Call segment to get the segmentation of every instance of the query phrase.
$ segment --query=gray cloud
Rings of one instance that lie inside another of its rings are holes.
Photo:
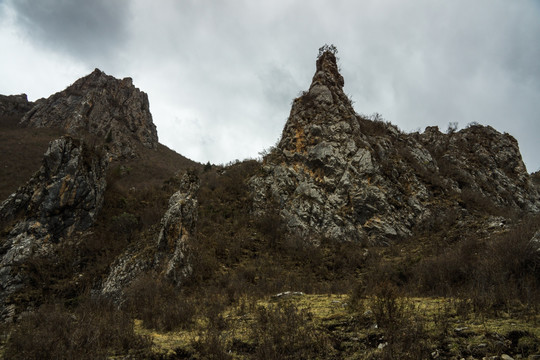
[[[82,2],[51,0],[35,3],[11,0],[4,3],[15,15],[14,26],[4,25],[6,30],[24,29],[23,33],[32,35],[34,47],[40,48],[36,63],[64,56],[64,61],[74,69],[72,82],[81,75],[81,67],[88,72],[97,66],[117,77],[132,76],[137,86],[147,92],[161,141],[181,153],[198,161],[225,162],[238,158],[255,157],[259,151],[275,143],[288,116],[291,101],[300,91],[308,88],[313,74],[317,50],[323,43],[333,43],[338,47],[346,91],[355,101],[356,112],[362,113],[381,112],[385,118],[406,131],[437,125],[445,130],[449,122],[457,122],[462,126],[474,121],[511,133],[518,139],[529,171],[540,170],[536,134],[540,133],[540,48],[536,45],[540,30],[540,5],[535,1],[480,0],[473,3],[462,0],[443,2],[420,0],[404,2],[399,0],[268,1],[231,0],[216,2],[162,0],[152,3],[143,0]],[[28,52],[28,43],[3,30],[4,40],[21,46],[14,51],[13,65]],[[3,73],[0,65],[0,79],[14,79],[13,75]],[[50,64],[51,78],[57,77],[57,69]],[[11,80],[0,87],[13,88]],[[25,66],[30,77],[34,70]],[[27,56],[20,62],[29,64]]]
[[[91,1],[79,0],[42,0],[38,1],[24,0],[13,0],[8,2],[15,11],[18,18],[18,24],[27,35],[38,45],[63,51],[67,54],[79,59],[95,60],[112,55],[127,38],[126,23],[131,17],[129,0],[95,0]]]

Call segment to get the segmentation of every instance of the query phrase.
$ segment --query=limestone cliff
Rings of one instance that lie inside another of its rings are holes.
[[[133,85],[131,78],[117,79],[97,69],[90,74],[78,80],[63,91],[55,94],[46,99],[40,99],[32,109],[21,120],[21,125],[35,127],[58,127],[75,136],[85,138],[89,135],[95,136],[98,141],[104,141],[109,148],[110,154],[115,157],[132,157],[137,155],[137,143],[149,148],[156,148],[158,141],[157,132],[151,116],[147,94],[141,91]]]
[[[195,233],[198,214],[198,207],[197,194],[200,184],[199,179],[195,173],[188,172],[183,177],[181,183],[180,188],[176,193],[172,195],[169,201],[169,207],[162,219],[161,224],[161,229],[158,237],[157,250],[157,262],[164,264],[164,275],[176,284],[181,283],[185,278],[191,274],[191,265],[188,260],[188,240],[194,237]]]
[[[20,289],[24,280],[23,275],[15,269],[31,259],[52,256],[56,245],[75,232],[88,229],[94,222],[103,202],[106,183],[105,174],[108,162],[104,154],[89,148],[83,143],[69,137],[64,137],[51,142],[43,160],[43,165],[27,184],[21,187],[0,205],[0,222],[6,234],[0,240],[0,316],[3,318],[13,316],[13,309],[10,305],[10,296]]]
[[[331,50],[320,53],[316,66],[316,71],[309,90],[294,100],[290,114],[278,145],[263,160],[263,172],[250,180],[253,193],[256,212],[260,213],[270,206],[277,206],[289,230],[305,235],[314,234],[340,240],[375,242],[379,243],[411,235],[413,228],[435,216],[440,209],[466,208],[465,203],[488,204],[494,208],[509,207],[519,211],[539,211],[540,198],[527,173],[516,142],[511,136],[499,133],[490,127],[474,126],[459,132],[444,134],[430,127],[423,133],[404,134],[395,127],[378,119],[368,119],[357,114],[343,91],[344,79],[339,73],[335,55]]]

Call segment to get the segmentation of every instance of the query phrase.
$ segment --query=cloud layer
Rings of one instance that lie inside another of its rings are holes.
[[[492,126],[517,137],[529,171],[540,170],[538,135],[540,131],[540,48],[537,44],[540,33],[540,5],[535,1],[488,0],[475,2],[418,0],[406,2],[394,0],[326,1],[275,0],[258,2],[239,0],[213,2],[164,0],[151,3],[143,0],[97,1],[44,0],[36,3],[25,0],[0,0],[0,44],[9,54],[0,56],[0,93],[28,93],[31,98],[44,97],[60,90],[97,67],[117,77],[132,76],[136,85],[149,94],[151,108],[161,141],[181,154],[202,162],[222,163],[253,156],[277,141],[289,112],[291,100],[310,85],[318,48],[327,42],[338,46],[346,92],[355,100],[356,111],[360,113],[379,113],[406,132],[434,125],[446,129],[449,122],[457,122],[462,126],[474,122]]]

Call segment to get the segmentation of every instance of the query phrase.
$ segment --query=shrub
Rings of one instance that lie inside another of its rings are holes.
[[[416,315],[416,310],[412,304],[405,298],[400,293],[399,289],[391,283],[387,282],[383,282],[375,291],[375,296],[370,299],[370,306],[374,316],[378,325],[384,332],[384,339],[387,345],[383,348],[382,359],[421,359],[429,357],[429,337],[424,319]]]
[[[4,355],[5,359],[105,359],[114,354],[125,354],[136,351],[144,353],[150,346],[149,340],[134,333],[133,322],[125,313],[117,310],[110,304],[101,302],[86,302],[72,313],[57,305],[45,305],[34,312],[23,315],[19,322],[13,328],[6,346]]]
[[[390,333],[394,333],[397,328],[399,328],[406,319],[407,304],[402,297],[399,296],[397,287],[391,283],[385,282],[375,289],[375,294],[371,302],[371,307],[377,323],[381,327],[387,329]]]
[[[328,340],[323,333],[317,330],[312,323],[311,314],[305,310],[301,310],[291,304],[286,304],[280,306],[276,305],[267,307],[259,307],[256,314],[256,319],[251,330],[251,337],[255,345],[255,358],[263,360],[266,359],[302,359],[319,358],[323,357],[329,353],[330,349]]]
[[[193,318],[196,313],[196,305],[186,297],[183,297],[173,285],[162,279],[158,279],[150,274],[146,274],[137,279],[126,291],[126,300],[124,307],[135,317],[143,321],[144,327],[155,329],[161,331],[170,331],[180,327],[185,327],[191,324]]]
[[[329,52],[335,55],[339,52],[338,51],[337,47],[333,44],[327,45],[329,44],[324,44],[323,46],[319,48],[318,53],[317,59],[321,57],[325,52]]]
[[[467,287],[474,275],[475,267],[478,262],[478,254],[482,246],[478,239],[474,237],[470,237],[452,246],[441,249],[439,254],[423,259],[420,263],[416,265],[413,271],[413,276],[420,291],[432,295],[455,295]]]
[[[412,271],[413,277],[417,286],[417,290],[424,294],[448,295],[461,297],[474,311],[493,313],[499,310],[526,309],[531,312],[537,311],[540,297],[540,256],[531,239],[540,226],[539,218],[537,216],[530,219],[525,219],[519,227],[498,235],[494,235],[486,239],[475,234],[462,238],[454,244],[448,244],[436,254],[425,258],[416,265]]]
[[[457,131],[458,127],[458,122],[449,122],[447,130],[447,134],[453,134]]]
[[[372,114],[374,115],[358,115],[357,120],[360,126],[361,132],[364,134],[372,136],[383,136],[388,133],[388,129],[389,123],[384,121],[381,115],[377,113]]]
[[[117,234],[120,234],[127,237],[127,239],[131,239],[132,235],[136,230],[140,229],[139,222],[136,216],[130,213],[124,212],[121,215],[115,216],[111,219],[111,223],[110,227],[111,231]]]
[[[209,327],[206,332],[199,335],[198,339],[193,341],[192,344],[193,347],[203,359],[214,360],[227,360],[232,359],[232,357],[227,350],[227,344],[222,332],[218,331],[217,329],[213,329]]]

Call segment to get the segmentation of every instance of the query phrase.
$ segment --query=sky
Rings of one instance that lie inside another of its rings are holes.
[[[410,0],[259,0],[94,0],[0,0],[0,95],[26,93],[31,101],[60,91],[97,68],[118,78],[131,77],[135,85],[148,94],[154,122],[161,142],[181,154],[202,163],[224,164],[237,159],[257,158],[260,152],[277,143],[289,113],[292,100],[310,86],[319,47],[333,43],[337,48],[341,72],[345,80],[344,92],[353,98],[356,112],[367,115],[377,113],[406,132],[423,131],[426,126],[438,125],[442,132],[455,122],[462,128],[473,122],[491,126],[501,132],[507,132],[517,138],[528,172],[540,170],[540,0]]]

